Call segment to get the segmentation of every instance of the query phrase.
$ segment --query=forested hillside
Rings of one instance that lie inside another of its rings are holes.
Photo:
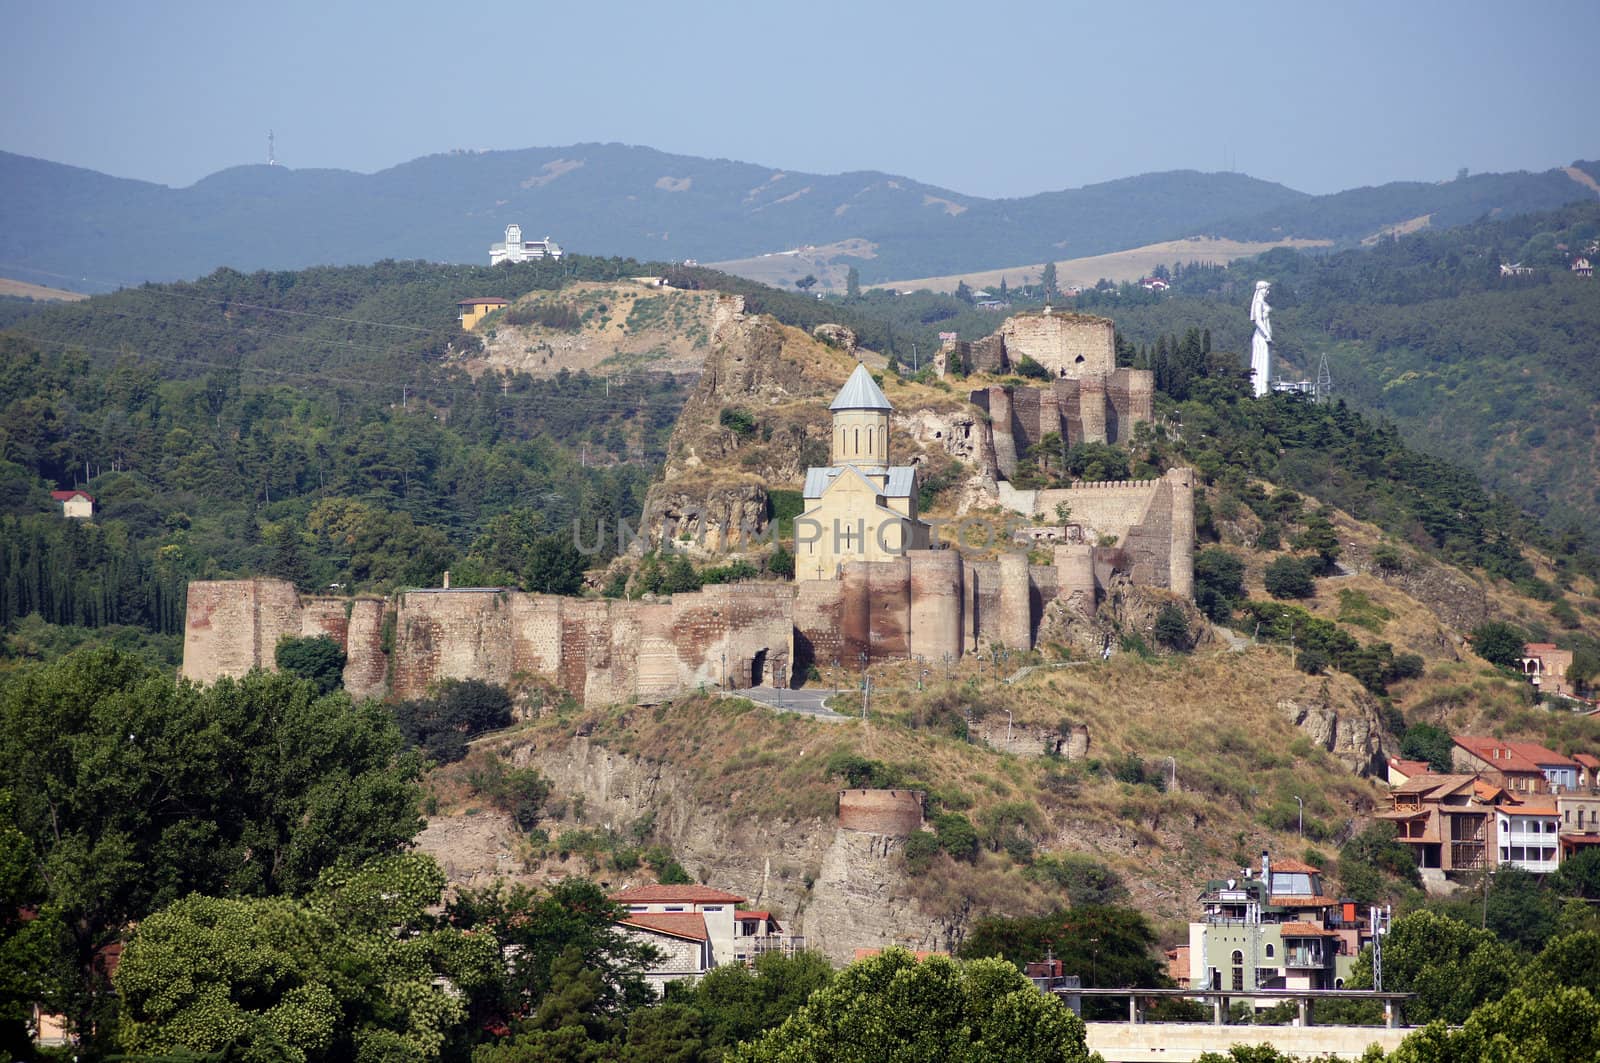
[[[609,280],[638,268],[633,262],[569,259],[562,267],[470,268],[407,263],[250,276],[224,271],[193,284],[134,289],[29,316],[0,337],[0,470],[0,624],[37,612],[54,624],[96,627],[118,623],[169,634],[181,630],[183,585],[188,579],[272,572],[307,586],[431,585],[452,563],[486,579],[517,581],[533,543],[582,522],[587,529],[636,518],[685,392],[675,377],[639,373],[614,382],[571,373],[536,383],[526,376],[470,378],[445,357],[478,341],[458,328],[454,302],[467,295],[516,295],[578,276]],[[84,486],[98,499],[93,526],[61,520],[46,488]]]
[[[1320,256],[1281,250],[1224,268],[1177,271],[1173,294],[1157,297],[1141,291],[1094,293],[1081,302],[1117,320],[1120,333],[1133,344],[1154,345],[1159,336],[1193,327],[1209,328],[1217,346],[1246,350],[1250,327],[1245,310],[1255,279],[1271,279],[1276,349],[1283,376],[1310,375],[1326,353],[1338,394],[1359,408],[1392,420],[1411,444],[1462,465],[1556,525],[1592,526],[1600,511],[1600,283],[1569,271],[1568,261],[1600,241],[1600,205],[1588,204],[1542,214],[1381,241],[1370,248]],[[1519,263],[1532,271],[1526,275],[1501,276],[1501,263]]]

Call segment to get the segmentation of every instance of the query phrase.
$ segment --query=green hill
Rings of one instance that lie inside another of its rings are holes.
[[[1591,527],[1600,512],[1600,360],[1595,357],[1595,337],[1600,335],[1600,282],[1571,273],[1567,261],[1600,239],[1600,205],[1586,204],[1552,212],[1381,241],[1369,248],[1316,257],[1282,250],[1228,267],[1179,273],[1172,296],[1158,298],[1137,292],[1091,295],[1086,302],[1117,320],[1121,334],[1134,344],[1153,345],[1159,336],[1193,326],[1207,328],[1220,348],[1247,350],[1250,326],[1244,311],[1255,279],[1272,279],[1275,337],[1284,375],[1311,374],[1326,353],[1339,395],[1357,407],[1393,421],[1411,444],[1461,464],[1555,524]],[[1516,262],[1532,270],[1525,276],[1501,276],[1501,264]]]
[[[22,279],[94,292],[145,281],[196,278],[222,266],[247,270],[369,263],[391,257],[481,263],[507,223],[518,222],[530,238],[548,234],[572,251],[646,259],[720,261],[854,239],[873,245],[871,256],[853,260],[866,283],[896,277],[937,275],[1103,253],[1198,234],[1271,239],[1285,235],[1350,241],[1427,213],[1440,225],[1546,209],[1593,194],[1561,171],[1478,176],[1442,184],[1397,184],[1316,197],[1240,174],[1181,171],[1149,174],[1015,199],[989,200],[870,170],[830,175],[778,171],[758,164],[683,156],[618,144],[582,145],[426,156],[374,174],[242,165],[177,189],[0,152],[0,272]]]

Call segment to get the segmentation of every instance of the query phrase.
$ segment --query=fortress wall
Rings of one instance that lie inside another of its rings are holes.
[[[1060,418],[1061,428],[1066,434],[1069,445],[1083,441],[1083,423],[1081,408],[1079,381],[1074,379],[1057,379],[1051,384],[1051,389],[1055,395]]]
[[[400,698],[422,697],[433,682],[440,679],[477,679],[508,686],[513,670],[512,608],[510,602],[513,592],[490,589],[408,591],[398,597],[391,689]]]
[[[819,669],[843,663],[843,642],[841,632],[842,583],[832,580],[802,580],[795,583],[794,622],[794,672],[801,675],[813,664]]]
[[[638,640],[635,658],[635,696],[643,703],[657,702],[696,685],[696,681],[710,683],[716,679],[706,674],[705,646],[695,646],[693,637],[687,640],[688,645],[680,645],[678,623],[680,618],[697,623],[701,618],[685,616],[689,611],[680,607],[678,599],[686,596],[675,596],[671,601],[651,603],[639,602],[610,602],[611,610],[625,605],[637,624]]]
[[[1000,627],[1001,604],[1000,585],[1000,565],[997,560],[964,563],[965,580],[963,589],[964,621],[963,627],[965,652],[975,652],[983,641],[997,641],[1001,638]]]
[[[224,676],[239,677],[256,667],[275,669],[274,652],[279,638],[286,634],[300,636],[302,624],[300,598],[290,582],[273,579],[227,581],[191,581],[188,587],[182,676],[206,684]]]
[[[953,662],[961,656],[964,614],[963,601],[963,568],[961,554],[953,549],[908,552],[910,571],[910,621],[909,652],[930,661],[939,661],[947,657]]]
[[[1112,441],[1125,441],[1131,438],[1133,426],[1153,420],[1154,373],[1150,371],[1119,367],[1109,378],[1107,384],[1107,394],[1116,428],[1109,434]]]
[[[1078,400],[1083,442],[1107,443],[1108,437],[1106,380],[1103,376],[1085,376],[1079,379]]]
[[[1007,319],[1000,329],[1009,356],[1015,361],[1024,354],[1052,371],[1052,375],[1079,378],[1090,376],[1104,377],[1115,369],[1114,324],[1108,319],[1089,315],[1051,312],[1019,314]]]
[[[344,686],[353,699],[382,698],[387,691],[388,656],[383,649],[383,623],[388,603],[381,598],[356,598],[350,605],[345,644],[347,659],[343,675]]]
[[[920,830],[923,822],[924,793],[920,791],[896,790],[854,789],[839,791],[837,804],[838,826],[843,829],[890,835],[908,836]]]
[[[848,667],[854,664],[861,654],[868,651],[870,643],[871,616],[870,569],[867,562],[849,562],[841,566],[840,580],[840,650],[842,662]]]
[[[1054,559],[1057,572],[1058,596],[1065,599],[1070,607],[1084,615],[1093,614],[1096,603],[1096,583],[1093,559],[1093,547],[1087,544],[1069,544],[1057,546],[1054,550]]]
[[[911,605],[911,564],[906,557],[893,560],[862,563],[869,566],[870,608],[869,627],[871,642],[866,649],[872,659],[910,657]]]
[[[1130,528],[1143,521],[1158,488],[1160,480],[1081,483],[1069,488],[1046,489],[1038,492],[1034,503],[1038,511],[1053,515],[1055,505],[1063,501],[1071,508],[1070,520],[1103,535],[1126,536]]]
[[[512,672],[537,673],[554,676],[559,672],[563,618],[562,607],[563,599],[555,596],[514,592],[508,596],[511,609]]]
[[[1007,390],[1012,412],[1011,423],[1014,452],[1019,461],[1026,454],[1028,449],[1038,443],[1045,433],[1042,424],[1041,389],[1019,387]]]
[[[570,607],[576,614],[586,645],[584,653],[585,667],[583,685],[572,691],[585,705],[631,701],[639,687],[639,654],[646,611],[658,603],[619,602],[610,600],[575,600]]]
[[[1193,572],[1195,548],[1194,471],[1188,468],[1174,468],[1167,471],[1164,478],[1170,489],[1169,571],[1167,585],[1170,590],[1187,598],[1193,599]]]
[[[1018,452],[1015,440],[1013,410],[1010,393],[1005,388],[993,387],[987,389],[984,407],[990,415],[996,466],[1008,479],[1015,474]]]
[[[968,350],[968,365],[971,372],[999,373],[1006,368],[1005,344],[1000,334],[993,334],[971,344]]]
[[[328,636],[342,647],[347,646],[348,622],[346,614],[347,600],[342,598],[311,597],[300,599],[300,630],[294,634],[300,637]]]
[[[997,626],[998,642],[1011,649],[1026,650],[1031,649],[1033,628],[1027,555],[1007,552],[999,557],[999,621]]]
[[[700,668],[735,689],[756,685],[755,667],[759,655],[762,685],[787,687],[794,625],[793,592],[788,585],[752,583],[739,585],[711,586],[696,594],[674,596],[672,625],[680,653],[692,663],[703,658]],[[726,654],[726,673],[722,657]]]
[[[1059,573],[1053,564],[1048,565],[1030,565],[1028,569],[1030,614],[1030,633],[1036,632],[1042,619],[1045,607],[1060,594]]]

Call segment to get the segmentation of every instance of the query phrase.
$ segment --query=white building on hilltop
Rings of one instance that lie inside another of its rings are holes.
[[[524,242],[520,226],[514,223],[506,226],[504,242],[491,243],[490,253],[491,265],[497,265],[503,262],[518,263],[538,260],[548,257],[557,261],[564,255],[560,246],[547,236],[544,240]]]

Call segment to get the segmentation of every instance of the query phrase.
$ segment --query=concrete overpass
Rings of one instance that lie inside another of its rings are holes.
[[[1128,1022],[1086,1022],[1088,1049],[1100,1053],[1108,1063],[1194,1063],[1205,1052],[1226,1053],[1233,1045],[1271,1045],[1286,1055],[1359,1060],[1369,1046],[1376,1044],[1386,1053],[1391,1052],[1414,1030],[1400,1026],[1398,1006],[1413,994],[1359,990],[1246,990],[1122,989],[1065,987],[1048,989],[1079,1011],[1082,997],[1119,997],[1128,999]],[[1386,1027],[1314,1025],[1315,1002],[1334,999],[1369,1000],[1383,1004]],[[1162,998],[1198,999],[1212,1005],[1212,1023],[1146,1022],[1143,1011],[1150,1001]],[[1293,1025],[1228,1024],[1229,1006],[1235,999],[1270,1006],[1293,1000],[1299,1014]]]

